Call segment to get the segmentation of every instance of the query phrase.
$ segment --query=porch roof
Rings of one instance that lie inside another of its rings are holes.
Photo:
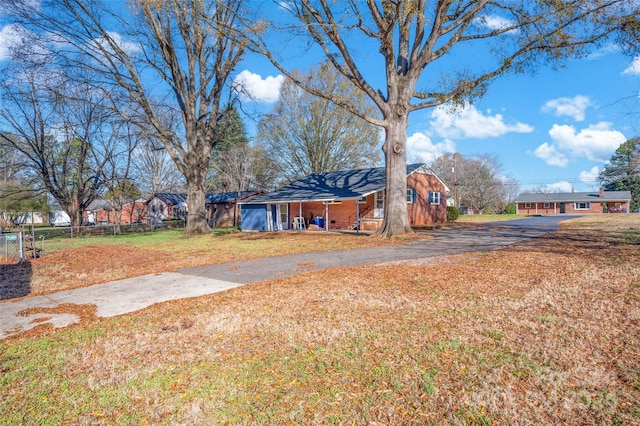
[[[373,168],[313,174],[293,182],[275,191],[255,196],[239,202],[241,204],[272,204],[297,202],[355,200],[384,189],[386,184],[386,174],[385,167]],[[412,164],[407,166],[407,176],[425,166],[424,164]]]

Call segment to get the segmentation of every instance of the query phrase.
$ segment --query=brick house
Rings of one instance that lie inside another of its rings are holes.
[[[602,188],[597,192],[552,193],[526,194],[519,195],[516,202],[517,214],[593,214],[609,212],[624,213],[629,212],[631,197],[630,191],[606,191]]]
[[[104,225],[116,223],[116,216],[120,214],[120,219],[119,223],[124,225],[134,223],[141,223],[146,222],[147,218],[146,213],[147,212],[145,199],[133,199],[125,201],[120,207],[113,208],[110,201],[98,199],[92,202],[87,208],[84,213],[84,224]]]
[[[206,215],[209,226],[214,227],[225,227],[234,226],[238,212],[236,207],[237,201],[259,194],[265,193],[262,191],[243,191],[241,192],[206,193],[205,200]],[[188,219],[187,196],[185,193],[155,193],[146,203],[147,214],[151,221],[155,223],[165,219],[175,218]]]
[[[386,176],[385,167],[313,174],[284,186],[278,190],[253,197],[241,201],[242,231],[267,231],[308,228],[311,224],[327,230],[376,230],[382,225],[384,212]],[[407,165],[407,192],[406,197],[410,226],[416,226],[446,222],[446,202],[447,186],[424,164]]]

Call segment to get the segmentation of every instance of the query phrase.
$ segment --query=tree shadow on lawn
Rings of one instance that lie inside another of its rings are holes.
[[[25,261],[21,263],[4,263],[0,264],[0,300],[22,297],[30,294],[31,290],[32,267],[29,261]]]
[[[640,245],[640,232],[630,233],[626,231],[608,231],[577,229],[571,229],[547,233],[515,245],[514,250],[522,249],[529,250],[533,247],[540,250],[550,253],[565,254],[587,254],[593,250],[612,249],[623,246],[635,246]]]

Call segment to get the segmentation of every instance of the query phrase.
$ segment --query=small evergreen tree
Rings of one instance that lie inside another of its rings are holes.
[[[599,180],[606,191],[631,191],[631,201],[630,212],[636,212],[640,207],[640,137],[636,137],[627,141],[621,145],[612,156],[609,162],[599,174]]]

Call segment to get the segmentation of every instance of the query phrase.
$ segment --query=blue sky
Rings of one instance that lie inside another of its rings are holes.
[[[640,87],[640,59],[622,55],[613,45],[596,52],[587,59],[569,61],[564,68],[557,70],[542,68],[532,75],[505,75],[491,85],[485,96],[459,111],[451,112],[446,106],[413,112],[408,130],[408,160],[430,162],[441,154],[459,152],[464,156],[489,155],[498,157],[506,177],[519,181],[523,189],[533,186],[547,186],[556,191],[590,191],[598,187],[597,174],[621,143],[637,135],[638,113],[638,98]],[[277,99],[277,89],[283,77],[260,60],[258,66],[252,68],[250,59],[244,63],[238,76],[260,99],[269,100],[261,103],[266,108]]]
[[[640,126],[640,115],[633,116],[632,112],[638,112],[640,85],[640,57],[635,58],[623,55],[615,44],[611,43],[594,52],[587,59],[569,60],[561,69],[540,68],[534,73],[503,76],[491,84],[485,96],[455,113],[444,107],[412,112],[408,132],[408,162],[423,161],[429,163],[439,155],[458,152],[467,157],[479,155],[498,156],[505,177],[517,180],[523,189],[535,186],[545,186],[554,191],[590,191],[598,188],[597,175],[621,143],[639,134],[634,122]],[[277,99],[277,89],[283,78],[267,61],[249,57],[240,65],[238,78],[263,101],[261,107],[268,110],[270,103]],[[292,59],[287,66],[306,69],[316,61],[323,59],[322,55],[315,55],[312,50],[296,54],[292,49],[287,51]],[[375,67],[376,52],[371,55],[370,68]],[[365,73],[375,73],[375,69],[365,69]]]
[[[640,91],[640,58],[625,57],[613,43],[593,53],[588,59],[568,61],[561,69],[539,68],[535,74],[506,75],[493,82],[485,96],[455,113],[444,107],[413,112],[408,130],[408,162],[423,161],[429,163],[439,155],[458,152],[467,157],[479,155],[498,156],[505,177],[517,180],[523,189],[533,186],[546,186],[557,191],[589,191],[598,188],[597,174],[622,142],[637,135],[640,115],[633,116],[632,112],[640,112],[638,98]],[[279,87],[285,78],[265,59],[249,53],[234,75],[259,101],[244,100],[246,109],[261,112],[269,111],[277,99]],[[323,56],[312,48],[291,45],[286,48],[287,67],[305,70],[323,60]],[[364,65],[362,72],[375,79],[380,70],[379,52],[370,53],[363,44],[356,54]],[[16,33],[9,25],[0,28],[0,61],[8,57],[7,45]],[[273,11],[274,3],[265,1],[258,12],[272,16],[284,16],[283,11]],[[463,52],[461,56],[447,60],[441,68],[457,66],[456,60],[468,59],[469,52]],[[255,121],[247,120],[247,128],[253,137]]]

